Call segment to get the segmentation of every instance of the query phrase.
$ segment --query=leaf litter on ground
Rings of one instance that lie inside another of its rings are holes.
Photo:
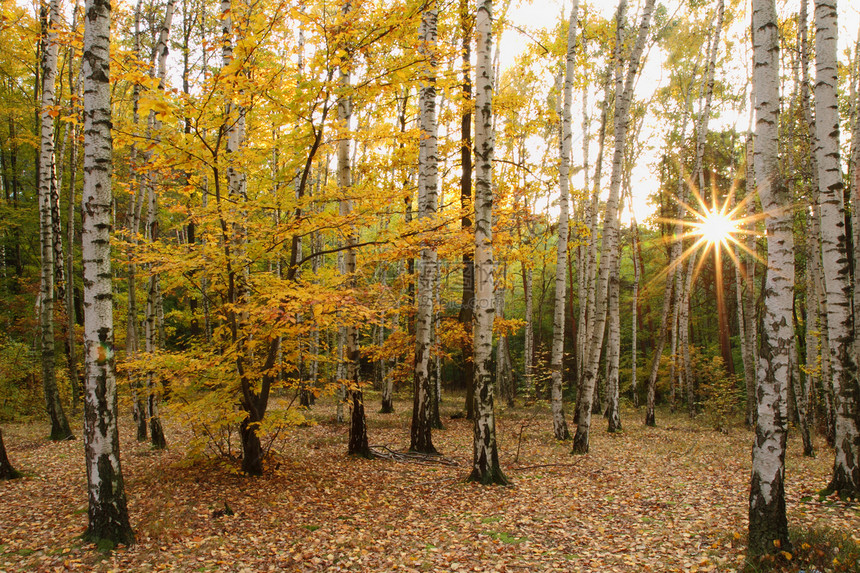
[[[278,443],[266,475],[253,478],[232,473],[222,464],[203,460],[189,463],[182,445],[188,441],[186,430],[168,424],[170,450],[158,453],[135,441],[130,414],[121,423],[123,471],[137,543],[103,555],[80,539],[87,521],[86,481],[81,440],[52,443],[44,438],[44,424],[5,424],[3,433],[11,460],[26,478],[0,483],[0,571],[734,571],[743,567],[748,496],[751,434],[740,425],[723,434],[684,416],[662,412],[656,428],[643,426],[638,410],[623,410],[624,433],[607,434],[600,419],[594,421],[589,455],[571,456],[570,444],[553,440],[548,408],[506,409],[497,414],[497,430],[503,469],[514,481],[511,487],[488,487],[464,482],[472,461],[472,422],[450,416],[460,401],[445,400],[445,428],[432,434],[439,457],[409,454],[409,400],[398,401],[396,414],[380,414],[367,407],[371,440],[380,458],[369,460],[345,456],[349,427],[332,422],[333,403],[323,399],[310,413],[319,423],[295,428]],[[791,433],[786,461],[786,499],[791,527],[860,532],[860,511],[851,503],[819,503],[817,493],[828,481],[833,458],[822,441],[817,459],[803,458],[797,434]]]

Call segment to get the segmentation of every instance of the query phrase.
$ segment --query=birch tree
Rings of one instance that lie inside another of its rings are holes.
[[[159,292],[158,274],[152,273],[151,264],[146,308],[145,335],[146,351],[150,356],[155,353],[157,342],[164,343],[158,340],[157,315],[161,302]],[[152,372],[147,372],[147,405],[146,414],[149,424],[151,446],[157,449],[165,449],[167,445],[159,413],[160,398],[155,377]],[[158,90],[164,92],[166,77],[166,63],[168,52],[168,41],[176,0],[169,0],[166,6],[164,19],[160,29],[154,52],[157,67],[151,70],[151,75],[156,78]],[[147,172],[144,177],[147,188],[140,190],[148,195],[147,224],[148,241],[155,242],[158,238],[157,197],[152,179],[153,174]],[[157,140],[161,124],[154,111],[150,110],[148,118],[148,129],[150,136]],[[145,152],[144,159],[147,164],[151,161],[151,152]]]
[[[835,423],[834,431],[836,451],[832,479],[827,488],[841,496],[860,497],[860,429],[858,425],[858,380],[856,358],[854,323],[851,295],[851,268],[846,225],[839,141],[839,116],[837,96],[837,18],[836,0],[815,0],[815,28],[816,79],[815,85],[816,152],[819,180],[819,198],[822,265],[826,294],[828,331],[830,342],[830,365],[833,378]]]
[[[430,237],[426,237],[421,250],[420,267],[417,288],[417,301],[415,323],[415,351],[414,394],[410,450],[423,453],[435,453],[437,449],[432,445],[431,400],[434,392],[431,371],[432,332],[433,328],[437,250]],[[435,216],[437,207],[438,169],[435,71],[435,57],[438,11],[432,2],[424,12],[421,27],[419,52],[426,60],[426,70],[419,96],[420,118],[419,166],[418,184],[419,220],[425,224]]]
[[[614,260],[618,255],[618,204],[623,172],[623,161],[629,124],[629,112],[634,90],[634,82],[638,74],[640,61],[650,27],[655,0],[647,0],[643,7],[638,34],[627,64],[626,74],[622,84],[620,70],[617,75],[615,103],[613,163],[604,221],[604,231],[601,248],[600,270],[596,280],[595,310],[582,386],[582,392],[577,404],[577,426],[572,452],[578,454],[588,453],[592,404],[606,323],[610,273]],[[620,0],[616,18],[618,28],[616,43],[622,37],[627,4],[626,0]]]
[[[345,333],[345,362],[346,378],[349,382],[349,398],[352,408],[349,438],[348,453],[364,457],[371,457],[369,446],[362,389],[359,380],[359,363],[358,330],[355,324],[348,324],[344,327]],[[353,206],[349,194],[352,185],[351,164],[351,143],[350,130],[352,114],[352,102],[349,96],[350,80],[350,72],[346,63],[342,63],[338,82],[341,90],[337,106],[338,133],[337,150],[337,185],[340,196],[339,211],[341,216],[346,217],[352,212]],[[357,236],[355,228],[349,227],[346,239],[347,247],[344,253],[343,273],[348,277],[347,284],[353,285],[357,262],[356,251]],[[352,9],[351,0],[345,0],[342,9],[342,22],[346,21]]]
[[[800,52],[801,62],[801,102],[805,123],[807,128],[803,153],[810,159],[804,163],[804,174],[811,183],[810,201],[811,205],[807,238],[807,247],[809,254],[807,259],[809,280],[812,288],[807,291],[807,305],[812,304],[812,324],[816,325],[818,335],[814,342],[809,340],[819,362],[818,377],[823,405],[825,436],[828,445],[833,446],[835,421],[833,383],[831,372],[831,345],[827,317],[827,300],[822,268],[822,257],[821,232],[819,168],[815,151],[817,138],[810,91],[809,63],[808,14],[808,0],[801,0],[799,30],[801,38]]]
[[[139,167],[139,152],[136,144],[131,145],[129,161],[132,169],[136,172],[133,181],[136,186],[134,197],[129,202],[127,214],[128,247],[127,284],[126,354],[129,359],[136,359],[139,346],[137,291],[137,265],[135,260],[144,194],[142,181],[143,175]],[[147,408],[145,398],[138,373],[131,367],[128,371],[129,384],[131,389],[133,414],[137,431],[137,441],[145,441],[148,436],[148,429],[146,412]],[[141,0],[137,1],[135,10],[133,43],[135,56],[140,59]],[[132,89],[132,105],[133,125],[137,127],[139,123],[139,108],[141,85],[136,81]]]
[[[554,306],[552,351],[550,367],[551,373],[551,402],[554,438],[558,440],[569,440],[570,435],[564,415],[562,399],[563,387],[563,357],[564,351],[566,286],[568,253],[570,160],[572,136],[571,118],[572,106],[572,93],[575,63],[578,8],[579,0],[574,0],[569,19],[565,72],[563,88],[563,103],[560,135],[559,182],[560,193],[559,202],[560,212],[558,224],[558,237],[555,278],[555,302]]]
[[[493,232],[492,228],[493,212],[492,169],[494,142],[492,103],[494,84],[492,61],[492,0],[480,0],[477,7],[475,26],[477,41],[475,120],[475,246],[474,262],[475,292],[473,355],[475,374],[473,465],[469,480],[485,483],[505,484],[509,482],[500,467],[495,428],[494,393],[492,374],[490,367],[492,348],[492,335],[494,312],[493,292],[494,288]]]
[[[133,543],[134,537],[129,521],[120,459],[113,335],[113,296],[111,287],[110,230],[112,195],[111,183],[112,155],[109,54],[110,36],[110,3],[98,0],[87,0],[83,46],[84,116],[84,169],[82,206],[83,222],[82,233],[84,301],[84,336],[86,364],[84,415],[84,434],[88,489],[88,526],[84,537],[91,541],[105,540],[111,543]]]
[[[773,0],[753,0],[752,28],[753,44],[753,86],[756,111],[754,154],[756,185],[766,217],[768,265],[764,296],[764,316],[757,373],[757,420],[752,453],[752,469],[749,510],[749,550],[752,555],[770,552],[788,544],[788,537],[784,485],[787,410],[790,369],[789,355],[793,331],[794,243],[788,193],[779,166],[779,57],[777,16]]]
[[[51,422],[50,439],[55,440],[74,439],[61,402],[55,371],[56,364],[54,330],[55,265],[62,269],[62,256],[56,261],[55,241],[60,238],[55,231],[55,219],[59,220],[59,211],[55,212],[53,198],[57,191],[56,166],[54,139],[55,91],[58,55],[58,29],[60,22],[59,0],[52,0],[46,25],[47,32],[43,44],[42,59],[41,106],[40,110],[41,130],[38,183],[40,235],[41,271],[39,304],[42,374],[46,406]]]

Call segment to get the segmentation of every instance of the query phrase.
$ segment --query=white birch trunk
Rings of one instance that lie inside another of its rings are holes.
[[[154,355],[159,344],[163,342],[163,327],[159,329],[159,314],[163,312],[157,276],[149,265],[149,280],[146,310],[145,333],[145,349],[150,358]],[[147,372],[147,418],[149,422],[150,438],[151,445],[156,449],[165,449],[167,445],[159,412],[160,394],[159,385],[152,372]],[[166,77],[166,63],[168,52],[168,42],[175,5],[175,0],[169,0],[166,6],[164,18],[154,52],[157,67],[150,72],[157,80],[157,90],[164,92]],[[147,172],[144,176],[146,194],[148,198],[147,217],[147,235],[150,242],[158,241],[157,196],[153,182],[153,174]],[[151,138],[156,142],[160,139],[159,134],[161,123],[154,112],[150,110],[147,129]],[[149,163],[152,155],[151,151],[144,154],[144,163]]]
[[[753,0],[752,32],[753,36],[753,84],[756,112],[754,161],[756,184],[766,217],[768,257],[768,269],[764,297],[764,327],[761,333],[761,352],[757,372],[757,422],[752,454],[752,469],[749,510],[749,552],[753,555],[775,551],[788,545],[788,535],[785,508],[784,483],[788,389],[790,372],[789,353],[793,336],[792,319],[794,271],[792,216],[789,207],[790,201],[779,167],[779,57],[777,16],[773,0]]]
[[[835,420],[834,433],[836,450],[832,480],[827,489],[854,498],[860,496],[860,429],[858,425],[858,383],[853,312],[851,307],[850,256],[847,249],[848,239],[844,215],[843,180],[841,171],[839,137],[839,117],[837,97],[837,16],[835,0],[815,0],[815,25],[816,81],[815,90],[816,158],[818,162],[820,225],[823,270],[827,303],[827,320],[830,345],[830,365],[833,379]]]
[[[756,396],[755,392],[757,355],[754,296],[755,280],[755,259],[750,253],[754,253],[756,248],[755,240],[752,235],[745,235],[742,240],[748,252],[738,256],[742,262],[744,282],[738,284],[739,313],[740,315],[742,355],[747,402],[745,421],[747,426],[752,428],[755,424],[756,408]],[[752,136],[751,133],[746,145],[746,205],[748,218],[753,215],[755,202],[752,196],[755,192],[754,160]]]
[[[524,278],[525,318],[526,321],[524,339],[524,389],[526,400],[530,401],[535,398],[534,375],[534,325],[533,294],[534,272],[532,268],[522,264],[522,271]]]
[[[586,367],[582,387],[582,395],[577,406],[577,427],[573,445],[573,453],[583,454],[588,452],[593,395],[599,365],[602,342],[606,325],[606,314],[610,271],[618,254],[618,204],[623,172],[623,161],[629,124],[629,111],[633,96],[634,82],[638,74],[640,61],[648,34],[655,1],[647,0],[643,8],[638,34],[630,56],[623,89],[616,89],[613,164],[605,216],[600,268],[596,289],[594,327],[591,333]],[[626,11],[626,0],[620,1],[617,15],[618,29],[617,37],[622,37],[624,15]]]
[[[431,366],[433,318],[437,251],[431,237],[424,236],[420,259],[416,295],[414,392],[410,450],[423,453],[436,453],[432,442],[432,397],[434,393]],[[438,12],[433,3],[424,12],[421,26],[419,52],[427,61],[419,94],[420,126],[418,190],[418,220],[426,226],[436,217],[438,185],[437,125],[436,116],[435,58]]]
[[[606,391],[608,428],[608,432],[617,432],[622,430],[619,412],[619,370],[620,348],[620,284],[619,275],[620,257],[616,257],[610,275],[608,312],[609,327],[607,353],[607,370]]]
[[[475,254],[474,258],[475,294],[473,353],[475,375],[473,466],[469,479],[486,484],[492,483],[505,484],[507,480],[500,468],[495,428],[493,376],[490,369],[494,312],[493,295],[494,287],[493,232],[492,227],[493,213],[492,168],[494,145],[492,102],[494,80],[491,60],[492,48],[492,0],[480,0],[477,7],[476,20],[477,47],[475,115]]]
[[[42,67],[41,132],[39,167],[39,190],[41,273],[39,302],[40,312],[40,330],[43,385],[47,412],[51,421],[50,439],[55,440],[74,439],[62,405],[56,379],[55,365],[54,310],[55,266],[61,267],[62,257],[56,261],[55,241],[59,239],[55,234],[55,221],[59,216],[58,209],[55,215],[53,198],[57,191],[57,183],[55,171],[54,122],[55,89],[58,53],[58,29],[60,25],[59,0],[52,0],[47,23],[47,35],[44,39]]]
[[[67,208],[67,245],[65,262],[66,266],[66,276],[69,284],[66,290],[66,309],[68,324],[67,333],[69,378],[71,383],[72,399],[72,409],[74,413],[78,408],[80,392],[75,329],[76,320],[74,300],[74,257],[76,188],[78,168],[78,140],[80,132],[79,122],[71,126],[71,140],[69,158],[69,190]],[[75,81],[72,82],[73,71],[70,65],[69,72],[69,79],[70,85],[74,85],[74,93],[80,102],[82,93],[82,78],[80,70],[75,74]],[[78,2],[76,1],[73,10],[72,28],[77,30],[78,14]],[[80,107],[75,105],[75,114],[80,120]],[[74,60],[75,52],[73,48],[70,52],[70,60]]]
[[[135,261],[141,215],[144,185],[142,184],[143,176],[141,172],[137,146],[132,144],[130,152],[129,162],[134,174],[134,192],[128,206],[127,217],[128,242],[127,287],[126,352],[127,359],[136,360],[139,348],[137,293],[137,265]],[[148,438],[148,432],[145,395],[137,369],[128,368],[128,377],[132,395],[133,415],[137,432],[137,440],[142,442]],[[134,29],[134,56],[140,58],[140,44],[141,0],[138,0],[135,10]],[[137,128],[139,121],[140,84],[135,82],[132,93],[133,125]]]
[[[84,300],[84,332],[86,367],[84,428],[89,507],[88,512],[89,521],[85,538],[92,541],[107,540],[116,543],[133,543],[134,537],[129,522],[120,459],[117,419],[117,402],[113,337],[113,316],[111,280],[110,239],[112,149],[109,71],[110,19],[110,3],[87,0],[83,49],[84,107],[84,174],[82,204],[83,225],[82,230]]]
[[[604,86],[604,100],[602,105],[600,129],[598,135],[598,148],[588,221],[589,234],[587,259],[582,280],[586,282],[586,288],[585,311],[580,314],[581,319],[578,333],[577,352],[577,404],[581,403],[583,392],[585,367],[589,356],[591,335],[595,322],[594,314],[597,264],[598,222],[599,198],[601,191],[602,174],[610,91],[609,91],[608,73]],[[574,423],[578,423],[578,406],[574,415]]]
[[[572,142],[571,116],[573,99],[572,93],[576,52],[579,0],[574,0],[569,19],[565,72],[563,88],[563,106],[561,114],[559,176],[560,195],[559,200],[560,213],[558,223],[558,236],[555,281],[555,292],[552,349],[550,366],[551,374],[551,404],[554,436],[556,440],[569,440],[570,436],[564,414],[562,398],[563,390],[563,363],[565,332],[565,314],[569,227],[569,199],[570,161]]]
[[[642,272],[642,261],[640,255],[640,250],[638,230],[638,224],[634,214],[631,220],[631,228],[632,232],[631,243],[631,247],[634,270],[633,295],[631,305],[631,332],[632,336],[631,345],[631,388],[634,406],[639,407],[638,388],[638,376],[637,372],[638,362],[638,335],[639,303],[639,288]],[[631,200],[630,208],[632,214],[632,193],[629,197]]]
[[[816,325],[818,336],[814,347],[819,366],[818,370],[824,413],[825,438],[829,445],[834,446],[834,424],[835,414],[833,406],[833,381],[830,374],[830,343],[827,322],[827,304],[822,271],[819,195],[819,170],[815,152],[816,144],[816,125],[812,110],[810,91],[809,64],[808,15],[808,0],[802,0],[800,8],[799,31],[801,38],[801,100],[807,131],[809,161],[804,172],[811,182],[809,226],[807,234],[809,255],[807,261],[808,281],[811,281],[813,288],[806,294],[814,316],[810,323]]]

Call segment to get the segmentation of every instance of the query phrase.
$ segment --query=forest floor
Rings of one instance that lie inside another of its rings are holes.
[[[318,423],[296,428],[276,445],[280,452],[264,477],[243,477],[219,464],[186,462],[183,430],[168,424],[169,451],[157,452],[135,441],[130,416],[122,417],[122,465],[137,544],[103,554],[80,540],[88,517],[82,440],[54,444],[45,439],[46,424],[3,424],[4,437],[10,460],[26,477],[0,484],[0,571],[630,571],[731,571],[743,568],[752,434],[740,425],[716,432],[703,421],[659,411],[657,428],[643,426],[643,411],[622,410],[623,433],[607,434],[604,420],[595,416],[589,455],[570,456],[570,444],[553,440],[547,405],[513,409],[497,408],[497,430],[503,468],[514,485],[506,487],[465,484],[472,457],[472,423],[449,416],[463,406],[460,398],[448,398],[443,405],[444,430],[434,431],[433,442],[451,465],[348,458],[348,426],[333,423],[333,403],[324,399],[309,413]],[[794,531],[830,531],[860,543],[860,512],[857,505],[816,497],[829,480],[833,454],[819,441],[817,459],[802,458],[798,434],[791,432],[786,460],[786,496],[789,525]],[[398,401],[395,414],[377,414],[377,397],[368,398],[369,442],[398,451],[408,449],[411,402]],[[839,563],[840,554],[822,556],[835,570],[858,571],[859,564]],[[797,567],[789,554],[782,559],[786,569]],[[226,502],[234,514],[223,515]]]

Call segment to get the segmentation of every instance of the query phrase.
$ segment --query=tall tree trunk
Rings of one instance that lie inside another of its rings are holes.
[[[346,324],[345,329],[345,343],[346,377],[349,383],[349,398],[352,407],[348,454],[371,458],[368,439],[362,388],[359,378],[359,366],[360,354],[358,344],[358,328],[353,324]],[[348,94],[350,86],[350,70],[342,64],[340,71],[339,83],[343,93],[338,101],[337,112],[339,135],[337,147],[337,184],[340,196],[339,207],[340,216],[347,218],[352,211],[352,202],[349,198],[352,181],[350,160],[352,103]],[[348,277],[347,284],[353,286],[356,269],[356,251],[357,235],[355,230],[350,227],[346,239],[348,248],[344,252],[344,274]],[[342,7],[342,17],[346,21],[352,8],[351,0],[345,0]]]
[[[803,447],[803,455],[807,457],[815,457],[814,449],[808,415],[809,411],[809,389],[808,378],[805,379],[801,371],[797,349],[797,339],[793,338],[791,342],[790,354],[791,368],[792,392],[794,396],[797,419],[798,430],[801,436]]]
[[[509,407],[513,407],[515,394],[514,378],[511,366],[508,339],[507,334],[503,331],[499,333],[496,348],[496,366],[495,377],[498,393],[504,398]],[[502,263],[501,278],[496,286],[495,295],[496,316],[501,320],[505,320],[506,283],[507,263]]]
[[[623,171],[622,163],[625,151],[629,121],[629,111],[633,96],[634,82],[638,74],[641,57],[648,34],[655,1],[647,0],[643,7],[638,35],[630,56],[626,75],[622,87],[620,69],[617,75],[616,99],[614,125],[614,146],[612,171],[609,193],[606,204],[606,212],[601,250],[601,262],[596,287],[594,326],[590,339],[587,362],[582,385],[582,396],[577,406],[577,427],[572,452],[578,454],[588,453],[592,404],[606,322],[610,270],[618,253],[618,204]],[[617,38],[623,38],[624,19],[627,5],[626,0],[620,0],[617,15]],[[620,59],[620,46],[616,58]]]
[[[841,496],[860,497],[860,429],[858,425],[858,404],[860,400],[855,349],[854,315],[852,311],[849,242],[845,221],[844,189],[841,171],[839,139],[839,116],[837,103],[837,16],[835,0],[815,0],[815,26],[816,80],[815,91],[816,151],[819,176],[819,203],[821,222],[822,265],[824,274],[827,303],[827,321],[830,340],[831,367],[834,390],[835,432],[835,446],[836,452],[832,479],[827,489],[836,492]]]
[[[773,0],[753,0],[752,30],[753,38],[753,84],[756,106],[756,122],[754,159],[756,182],[766,219],[769,270],[765,288],[764,327],[761,333],[761,353],[757,373],[757,420],[752,455],[752,471],[749,510],[749,552],[753,555],[772,552],[789,546],[784,489],[787,408],[789,376],[789,351],[793,335],[792,318],[794,267],[792,216],[788,208],[790,201],[779,167],[779,57],[777,17]]]
[[[563,103],[559,134],[559,186],[560,190],[559,205],[558,236],[555,279],[555,291],[552,352],[550,365],[551,375],[551,403],[554,437],[558,440],[570,440],[570,433],[565,419],[562,400],[563,388],[563,365],[565,330],[565,306],[567,290],[566,277],[568,258],[570,161],[572,137],[571,116],[573,99],[572,92],[576,54],[578,6],[580,0],[574,0],[569,19],[565,72],[563,90]]]
[[[594,316],[597,266],[598,220],[599,197],[602,190],[601,186],[603,163],[608,117],[610,90],[609,74],[607,72],[604,84],[604,99],[602,104],[600,129],[598,135],[598,150],[596,161],[594,179],[592,185],[588,224],[589,232],[587,262],[584,266],[583,279],[586,283],[585,296],[585,312],[580,313],[581,320],[577,334],[577,395],[573,423],[578,425],[579,405],[583,401],[584,383],[584,375],[590,350],[591,334],[596,321]]]
[[[224,115],[225,147],[226,179],[230,201],[231,219],[229,225],[222,217],[220,224],[222,231],[222,242],[225,253],[227,282],[227,300],[230,307],[226,314],[232,342],[235,348],[235,365],[239,380],[240,404],[245,416],[241,421],[239,430],[243,453],[241,471],[250,475],[262,475],[264,454],[259,433],[266,412],[273,376],[271,373],[280,350],[280,338],[275,336],[266,340],[266,349],[257,368],[252,367],[255,360],[248,331],[248,319],[246,307],[248,301],[250,266],[246,245],[247,236],[245,204],[247,200],[246,176],[237,166],[236,156],[244,146],[246,108],[231,95],[228,99]],[[233,51],[233,6],[230,0],[221,0],[221,13],[222,73],[226,70],[239,77],[248,73],[241,67],[230,69],[234,60]],[[214,181],[216,186],[215,196],[220,208],[220,178],[216,169]],[[258,380],[251,379],[254,371],[262,372]]]
[[[582,356],[584,336],[582,331],[586,329],[586,319],[588,311],[587,301],[588,287],[587,277],[589,273],[589,246],[593,238],[589,235],[588,241],[581,241],[577,249],[577,293],[578,307],[577,326],[575,336],[575,375],[576,387],[579,387],[583,363]],[[589,114],[589,107],[588,88],[582,91],[582,155],[583,189],[586,193],[591,189],[590,182],[590,176],[589,151],[591,135],[590,130],[591,118]],[[587,226],[591,220],[592,203],[587,194],[582,200],[583,204],[582,219]],[[582,38],[581,44],[584,59],[588,57],[586,38]]]
[[[40,309],[42,373],[46,406],[51,422],[50,439],[55,440],[74,439],[62,405],[56,378],[55,366],[54,311],[54,297],[56,269],[62,269],[62,248],[58,261],[55,246],[57,236],[59,212],[55,207],[53,197],[58,194],[55,170],[54,128],[53,107],[56,99],[55,92],[58,52],[58,34],[57,29],[60,25],[59,0],[52,0],[50,7],[50,20],[43,23],[48,32],[44,40],[42,65],[41,134],[38,181],[39,197],[41,257]]]
[[[86,365],[84,424],[85,450],[88,484],[88,527],[84,536],[87,540],[131,544],[134,537],[129,521],[120,461],[113,335],[113,298],[111,284],[110,238],[112,147],[109,73],[110,3],[87,0],[83,49],[84,107],[84,181],[82,202],[83,228],[84,333]]]
[[[434,381],[431,370],[432,336],[434,309],[436,267],[438,263],[436,248],[427,236],[421,250],[420,268],[417,289],[417,299],[415,323],[415,353],[413,413],[412,417],[410,450],[423,453],[437,453],[432,441],[431,407]],[[425,225],[436,217],[437,204],[438,170],[435,72],[436,60],[435,56],[438,12],[432,2],[424,12],[421,26],[419,52],[428,62],[420,91],[419,104],[421,116],[420,125],[418,190],[419,220]]]
[[[474,261],[475,285],[475,314],[473,351],[475,372],[475,403],[473,457],[473,465],[469,480],[484,483],[506,484],[508,480],[501,470],[496,439],[493,379],[490,369],[494,312],[494,266],[492,242],[493,236],[492,223],[493,215],[492,166],[494,150],[494,134],[492,120],[492,100],[494,81],[491,59],[492,47],[492,0],[479,0],[476,17],[477,50],[475,124],[476,187],[475,200],[475,250]]]
[[[819,381],[823,401],[825,438],[829,446],[833,446],[835,441],[834,432],[835,420],[833,382],[831,375],[831,344],[828,329],[826,292],[822,270],[821,220],[819,202],[820,189],[819,178],[819,169],[815,150],[817,146],[816,124],[812,111],[810,92],[809,63],[809,45],[807,24],[808,16],[808,0],[801,0],[799,21],[799,31],[801,38],[801,100],[804,117],[808,129],[806,150],[810,161],[804,165],[805,169],[804,173],[811,182],[811,211],[808,237],[810,253],[808,260],[808,272],[815,288],[809,293],[813,295],[814,322],[819,333],[817,346],[820,365]]]
[[[619,275],[620,257],[616,257],[610,275],[608,312],[609,325],[607,351],[607,372],[606,389],[608,428],[608,432],[617,432],[622,430],[619,411],[619,382],[620,336],[620,280]]]
[[[638,383],[638,376],[637,372],[638,360],[638,335],[639,303],[639,289],[642,273],[642,260],[638,229],[638,224],[634,215],[632,215],[631,222],[631,249],[634,268],[633,299],[631,303],[631,331],[632,335],[631,348],[631,388],[634,406],[639,408]],[[633,213],[632,198],[632,193],[628,197],[630,201],[630,206],[631,214]]]
[[[77,349],[75,331],[76,317],[74,301],[74,260],[76,191],[78,167],[78,139],[80,130],[78,121],[74,125],[68,126],[71,130],[71,142],[69,156],[69,189],[67,207],[67,247],[65,256],[66,274],[68,284],[65,294],[65,302],[67,322],[67,342],[68,371],[70,382],[72,411],[77,412],[81,394],[77,360]],[[78,102],[81,101],[82,78],[80,68],[77,73],[73,72],[73,66],[69,64],[69,83],[73,90]],[[72,29],[77,29],[79,5],[76,0],[73,8]],[[71,47],[69,55],[69,61],[75,61],[75,50]],[[80,108],[77,104],[74,109],[75,117],[79,118]]]
[[[755,392],[757,355],[756,336],[754,291],[755,285],[755,259],[753,255],[756,248],[754,236],[746,235],[742,240],[747,252],[739,255],[744,282],[737,282],[738,294],[739,320],[741,336],[742,355],[747,403],[745,418],[746,425],[751,428],[755,425],[756,411],[756,396]],[[754,213],[755,201],[753,195],[755,191],[755,185],[752,132],[746,141],[746,216],[751,217]]]
[[[473,111],[471,73],[471,45],[474,28],[474,17],[470,12],[470,0],[459,0],[460,20],[462,71],[463,82],[462,89],[464,110],[461,117],[461,140],[460,144],[461,170],[460,185],[461,229],[468,233],[472,226],[471,215],[473,211],[472,180],[472,145],[471,128]],[[475,367],[473,353],[473,322],[475,310],[475,275],[473,254],[466,251],[462,257],[462,296],[458,319],[461,324],[465,334],[461,348],[463,366],[462,373],[466,389],[466,419],[474,419],[475,379]]]
[[[159,292],[158,276],[153,272],[150,264],[145,327],[145,338],[146,352],[150,357],[154,356],[158,344],[163,344],[163,332],[159,332],[157,320],[161,304]],[[167,445],[159,413],[160,392],[154,375],[150,370],[147,374],[147,390],[146,413],[149,424],[151,446],[156,449],[165,449]],[[157,68],[151,70],[151,75],[157,79],[157,90],[164,92],[166,78],[166,63],[168,51],[168,41],[176,0],[169,0],[165,9],[165,13],[154,52]],[[147,215],[147,234],[150,242],[158,241],[157,197],[153,181],[153,174],[145,173],[144,178],[148,200]],[[153,110],[149,112],[147,129],[154,142],[160,139],[159,132],[161,124]],[[151,158],[151,152],[146,152],[143,157],[147,164]]]
[[[524,391],[527,402],[535,399],[534,368],[534,310],[533,297],[534,270],[522,262],[523,283],[525,303],[525,312],[524,357],[523,375],[524,381]]]
[[[432,379],[433,387],[433,391],[431,399],[431,424],[434,429],[444,429],[441,419],[440,408],[442,400],[442,357],[440,349],[441,345],[439,338],[439,334],[441,326],[441,297],[442,293],[441,274],[440,266],[437,263],[435,273],[434,304],[432,338],[432,344],[435,349],[434,354],[434,358],[435,374]]]
[[[135,260],[144,195],[143,174],[139,162],[137,145],[132,144],[129,161],[135,173],[134,182],[134,193],[128,205],[127,222],[128,236],[127,293],[126,356],[133,361],[139,350],[138,314],[137,305],[137,265]],[[133,416],[137,432],[137,440],[141,442],[147,440],[148,434],[145,393],[138,372],[130,367],[128,374],[132,397]],[[142,1],[138,0],[135,11],[134,38],[134,54],[140,59],[140,30]],[[133,125],[139,126],[139,114],[140,84],[135,82],[132,93]]]

